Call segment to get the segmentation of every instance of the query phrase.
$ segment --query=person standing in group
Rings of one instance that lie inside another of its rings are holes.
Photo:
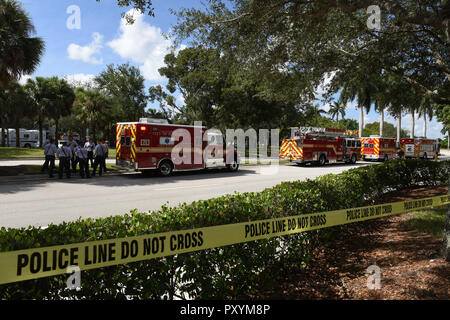
[[[48,169],[48,165],[50,164],[49,177],[53,179],[53,172],[55,165],[55,155],[57,152],[57,148],[53,139],[52,139],[47,142],[44,147],[45,161],[41,171],[43,172]]]
[[[87,178],[91,178],[89,170],[88,156],[88,152],[86,148],[85,147],[77,146],[75,149],[77,160],[79,164],[80,168],[80,175],[82,179]]]
[[[66,171],[66,175],[69,180],[71,176],[70,165],[70,160],[72,157],[72,153],[70,149],[67,145],[67,142],[63,141],[61,147],[57,150],[57,154],[59,161],[59,179],[62,179],[64,170]]]
[[[76,141],[73,140],[73,136],[69,136],[69,142],[68,146],[70,149],[72,155],[70,159],[72,170],[74,174],[76,173],[77,163],[77,159],[75,155],[75,149],[78,145]]]
[[[92,177],[96,175],[97,167],[100,166],[99,171],[99,176],[103,176],[102,175],[104,168],[104,149],[102,145],[103,145],[104,140],[100,140],[94,150],[94,157],[95,157],[94,161],[94,165]]]
[[[88,162],[90,162],[91,169],[93,167],[94,163],[94,155],[95,143],[94,143],[92,138],[89,138],[87,142],[85,143],[84,147],[87,149],[88,153]]]
[[[108,145],[104,142],[103,141],[102,147],[104,152],[103,161],[103,168],[105,173],[107,172],[106,163],[106,159],[108,158],[108,154],[109,150]]]
[[[46,140],[43,146],[44,150],[45,160],[43,165],[41,169],[41,173],[44,173],[47,169],[48,171],[48,167],[49,161],[47,159],[46,153],[46,149],[45,148],[50,144],[50,140]]]

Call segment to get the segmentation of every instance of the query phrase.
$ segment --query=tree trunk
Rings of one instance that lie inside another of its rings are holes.
[[[2,123],[1,134],[1,146],[4,147],[6,146],[6,130],[3,125]]]
[[[414,138],[415,126],[415,110],[411,110],[411,127],[410,138]]]
[[[55,136],[59,137],[58,136],[59,130],[59,119],[55,119]]]
[[[450,262],[450,205],[447,205],[446,224],[445,222],[443,241],[443,246],[442,250],[443,256],[445,260]],[[450,188],[449,188],[448,195],[450,195]],[[449,179],[449,185],[450,187],[450,177]]]
[[[400,143],[401,139],[401,113],[400,113],[397,119],[397,143]]]
[[[380,137],[383,137],[384,125],[384,109],[381,109],[380,112]]]
[[[426,138],[427,136],[427,116],[425,112],[424,111],[423,118],[423,137]]]
[[[42,117],[40,114],[38,118],[39,134],[39,147],[42,148],[43,146],[43,130]]]
[[[359,135],[360,139],[362,137],[362,133],[364,126],[364,117],[363,106],[360,106],[360,113],[359,130]]]
[[[15,124],[16,134],[15,132],[16,138],[16,148],[20,148],[20,120],[18,116],[15,120]]]

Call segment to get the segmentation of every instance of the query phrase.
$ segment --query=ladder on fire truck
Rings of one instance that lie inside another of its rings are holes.
[[[322,138],[326,137],[331,138],[339,137],[340,138],[356,138],[359,136],[358,131],[349,130],[341,129],[328,128],[308,127],[299,127],[297,128],[291,128],[291,138],[293,139],[302,137],[317,138],[321,137]]]

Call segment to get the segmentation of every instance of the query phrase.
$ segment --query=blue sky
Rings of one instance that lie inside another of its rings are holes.
[[[128,62],[140,68],[145,78],[147,87],[158,84],[164,85],[167,81],[158,75],[157,69],[163,66],[163,59],[171,42],[165,39],[161,34],[169,31],[172,25],[176,23],[176,17],[168,12],[170,8],[177,9],[183,7],[201,7],[200,0],[154,0],[155,17],[136,15],[136,23],[131,26],[124,24],[121,18],[121,14],[131,8],[119,8],[115,0],[102,0],[98,2],[94,0],[19,0],[30,15],[35,26],[37,35],[43,38],[46,44],[46,51],[41,63],[36,72],[32,76],[67,76],[69,80],[80,81],[88,81],[105,69],[108,64],[119,64]],[[69,29],[66,25],[72,14],[67,13],[68,8],[74,5],[80,9],[80,29]],[[428,123],[428,137],[433,138],[442,137],[440,124],[434,120]],[[359,120],[359,112],[353,104],[348,106],[346,118]],[[379,121],[379,115],[372,110],[365,118],[365,123]],[[411,116],[406,114],[402,120],[402,129],[410,130]],[[416,116],[416,135],[422,135],[423,121]],[[395,120],[387,115],[386,121],[395,124]],[[181,104],[184,100],[179,96],[178,100]],[[151,107],[157,108],[157,104]],[[326,104],[323,108],[327,110]]]

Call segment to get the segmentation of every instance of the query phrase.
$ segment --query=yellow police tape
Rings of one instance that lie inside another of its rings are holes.
[[[0,253],[0,284],[3,284],[64,274],[69,266],[77,266],[82,270],[86,270],[122,264],[225,246],[246,242],[325,228],[378,218],[407,212],[415,210],[440,206],[450,203],[450,196],[442,196],[348,209],[264,220],[170,232],[118,239],[103,240],[81,243]]]

